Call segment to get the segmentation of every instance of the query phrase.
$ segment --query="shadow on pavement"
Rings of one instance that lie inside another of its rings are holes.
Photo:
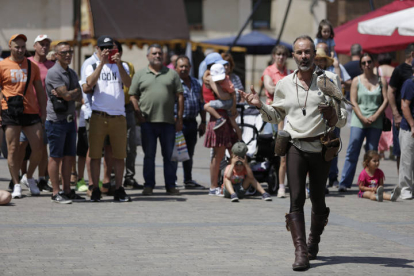
[[[373,257],[339,256],[323,257],[325,256],[318,256],[316,260],[323,261],[323,263],[319,263],[311,264],[311,267],[325,266],[328,265],[352,263],[353,264],[376,264],[381,265],[387,267],[410,268],[414,268],[414,266],[407,264],[414,262],[414,260],[405,259],[399,258],[395,258]]]

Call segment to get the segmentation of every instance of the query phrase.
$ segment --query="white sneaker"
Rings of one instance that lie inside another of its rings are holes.
[[[278,190],[277,197],[280,198],[284,198],[286,197],[285,190],[284,188],[279,188]]]
[[[407,188],[403,188],[401,191],[401,193],[400,198],[404,200],[408,200],[412,199],[412,195],[411,191]]]
[[[22,198],[21,189],[21,185],[19,184],[15,184],[14,187],[12,194],[12,198],[14,199],[15,198]]]
[[[21,179],[20,182],[21,185],[25,185],[28,189],[29,187],[30,189],[28,181],[27,176],[28,175],[24,174]]]
[[[398,186],[394,188],[392,193],[391,195],[391,199],[389,199],[393,202],[395,202],[400,195],[401,191],[400,186],[399,188]]]
[[[377,190],[376,198],[378,202],[383,202],[383,186],[379,186]]]
[[[217,187],[216,190],[216,196],[223,197],[224,197],[223,190],[219,187]]]
[[[27,179],[28,184],[29,188],[30,191],[32,195],[37,196],[35,195],[40,195],[40,191],[37,186],[36,182],[32,177],[31,179]]]

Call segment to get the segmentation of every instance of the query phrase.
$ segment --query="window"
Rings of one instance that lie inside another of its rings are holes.
[[[270,29],[271,8],[271,0],[262,0],[262,1],[252,18],[252,29]],[[252,11],[255,5],[258,0],[252,0]]]
[[[190,28],[194,30],[198,30],[202,29],[203,25],[202,10],[202,0],[184,0],[184,3],[186,11],[187,21]]]

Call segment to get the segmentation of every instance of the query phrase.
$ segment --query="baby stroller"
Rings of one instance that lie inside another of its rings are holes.
[[[246,104],[237,104],[239,115],[236,120],[242,132],[242,138],[248,147],[247,158],[254,175],[258,182],[261,183],[266,182],[268,185],[268,192],[271,194],[276,194],[279,187],[279,182],[278,175],[280,163],[280,157],[274,155],[274,146],[276,133],[274,133],[271,124],[263,121],[259,112],[257,109]],[[252,195],[256,193],[256,189],[252,187],[247,191],[246,195]],[[226,153],[227,158],[231,157]]]

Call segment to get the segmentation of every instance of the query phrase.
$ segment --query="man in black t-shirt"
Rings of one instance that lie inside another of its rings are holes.
[[[391,107],[393,114],[393,153],[397,158],[397,169],[399,169],[400,153],[400,147],[398,138],[399,136],[399,129],[402,118],[401,101],[401,89],[404,82],[413,75],[412,63],[414,56],[414,43],[410,43],[405,50],[405,62],[397,66],[394,70],[389,83],[388,94],[389,103]]]
[[[362,48],[360,44],[353,44],[350,51],[351,53],[351,61],[345,64],[344,66],[351,78],[351,80],[362,73],[361,70],[359,62],[360,58],[362,54]]]

